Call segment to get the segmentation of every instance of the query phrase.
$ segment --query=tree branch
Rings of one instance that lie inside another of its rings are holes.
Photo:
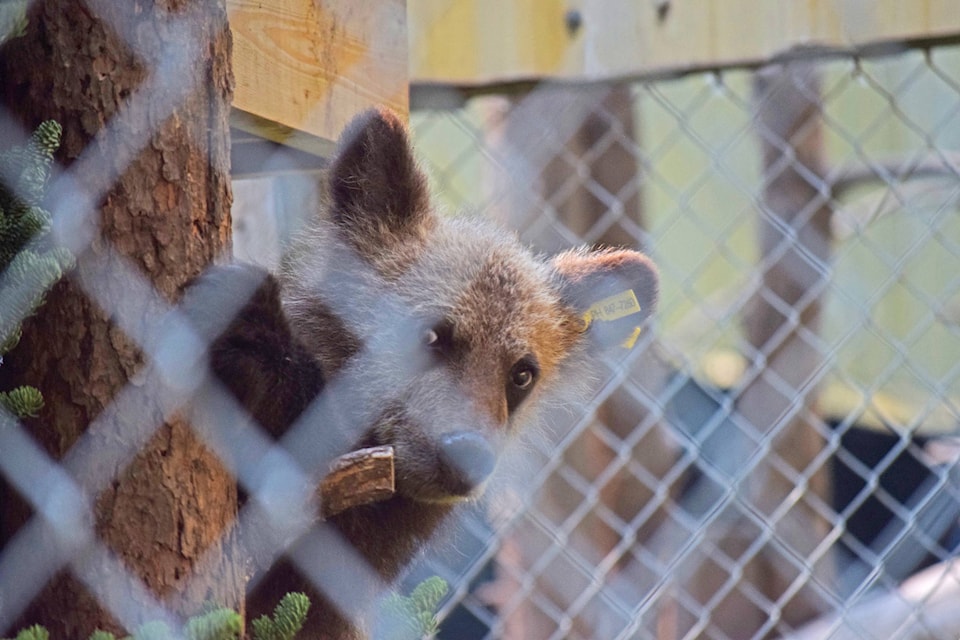
[[[395,491],[394,460],[394,449],[390,446],[377,446],[347,453],[335,459],[331,465],[331,471],[320,483],[319,491],[322,517],[326,519],[353,507],[385,500],[394,495]]]

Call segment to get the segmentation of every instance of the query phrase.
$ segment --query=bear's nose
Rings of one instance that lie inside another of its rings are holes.
[[[467,431],[458,431],[444,434],[440,437],[439,446],[440,459],[445,468],[445,474],[449,481],[448,486],[453,494],[464,496],[470,493],[490,476],[496,464],[496,456],[488,440],[478,433]]]

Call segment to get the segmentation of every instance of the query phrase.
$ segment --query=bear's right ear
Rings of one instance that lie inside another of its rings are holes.
[[[426,177],[418,167],[413,155],[406,127],[396,115],[386,109],[369,109],[353,119],[341,136],[337,154],[330,167],[328,175],[333,221],[357,241],[370,239],[382,246],[388,246],[391,236],[401,237],[409,233],[416,233],[430,214],[430,203]]]
[[[659,278],[656,268],[650,259],[638,251],[605,249],[599,250],[574,249],[555,256],[550,263],[559,278],[561,298],[582,321],[583,333],[591,344],[602,349],[618,346],[629,348],[635,343],[647,318],[651,315],[657,303]]]

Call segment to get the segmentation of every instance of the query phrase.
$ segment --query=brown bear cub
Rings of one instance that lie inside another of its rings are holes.
[[[246,286],[257,289],[241,312],[211,346],[211,368],[244,408],[274,437],[284,436],[291,455],[307,469],[355,448],[391,444],[395,449],[396,495],[382,502],[350,509],[317,526],[287,551],[298,563],[280,562],[254,583],[248,606],[248,619],[269,611],[286,591],[307,590],[312,602],[307,637],[363,638],[366,612],[378,590],[394,581],[456,505],[479,494],[509,438],[534,421],[537,406],[576,387],[589,373],[589,364],[604,348],[631,345],[657,300],[657,274],[649,259],[629,250],[572,250],[547,260],[533,255],[513,237],[481,221],[440,215],[432,208],[425,178],[415,161],[404,125],[389,112],[374,110],[360,115],[347,129],[325,177],[323,205],[294,242],[276,277],[250,266],[215,267],[194,286],[187,299],[203,301],[201,315],[218,315],[217,301]],[[370,571],[355,567],[361,557]]]

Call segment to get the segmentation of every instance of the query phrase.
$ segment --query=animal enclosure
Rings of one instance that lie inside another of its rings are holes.
[[[502,464],[483,501],[465,507],[399,586],[404,593],[436,574],[451,586],[438,611],[441,639],[958,638],[960,568],[960,220],[960,15],[953,0],[902,3],[799,2],[790,10],[759,1],[608,3],[438,1],[380,2],[376,10],[349,2],[229,1],[223,17],[234,33],[233,254],[271,268],[319,198],[317,178],[345,121],[364,107],[381,103],[408,114],[412,141],[445,213],[489,217],[544,254],[582,244],[627,246],[648,252],[660,269],[660,307],[631,350],[619,350],[583,378],[565,407],[549,407]],[[151,583],[123,546],[99,538],[97,495],[113,486],[152,436],[158,415],[129,400],[144,389],[155,396],[164,416],[177,413],[203,381],[198,357],[208,345],[183,324],[179,308],[146,277],[129,246],[87,233],[114,185],[77,182],[112,135],[139,149],[153,132],[131,128],[125,114],[167,114],[193,89],[179,69],[197,34],[185,29],[162,45],[155,69],[83,152],[52,169],[54,242],[81,257],[70,285],[94,303],[143,357],[103,414],[142,426],[131,442],[92,433],[75,437],[60,459],[37,442],[47,425],[3,411],[0,438],[4,504],[15,494],[28,514],[16,532],[0,520],[0,635],[8,635],[48,583],[67,573],[125,630],[158,620],[180,629],[187,614]],[[342,550],[348,570],[310,578],[350,616],[354,576],[371,573],[329,529],[293,545],[306,529],[302,516],[313,497],[302,460],[335,455],[306,429],[278,446],[240,411],[229,434],[203,433],[198,438],[251,498],[173,590],[187,593],[231,541],[247,537],[267,564],[285,553],[309,574],[311,544]],[[10,330],[12,302],[40,284],[0,279],[0,328]],[[24,140],[30,133],[22,118],[2,110],[3,139]],[[112,157],[106,182],[120,179],[133,155]],[[172,538],[190,541],[191,527],[171,517]],[[134,49],[138,33],[114,26]],[[167,544],[149,540],[146,558]]]
[[[584,242],[643,246],[661,267],[662,289],[656,327],[579,415],[554,418],[554,431],[528,451],[511,502],[493,522],[479,517],[466,527],[475,555],[433,561],[428,568],[464,585],[444,611],[479,628],[476,637],[547,638],[953,638],[960,622],[946,604],[960,592],[955,566],[958,509],[957,460],[960,336],[955,310],[960,292],[960,154],[960,49],[953,45],[901,43],[874,55],[808,51],[758,65],[731,65],[666,77],[573,86],[547,82],[469,97],[455,107],[435,106],[441,98],[431,86],[412,105],[411,122],[426,164],[451,209],[469,209],[504,221],[542,250]]]

